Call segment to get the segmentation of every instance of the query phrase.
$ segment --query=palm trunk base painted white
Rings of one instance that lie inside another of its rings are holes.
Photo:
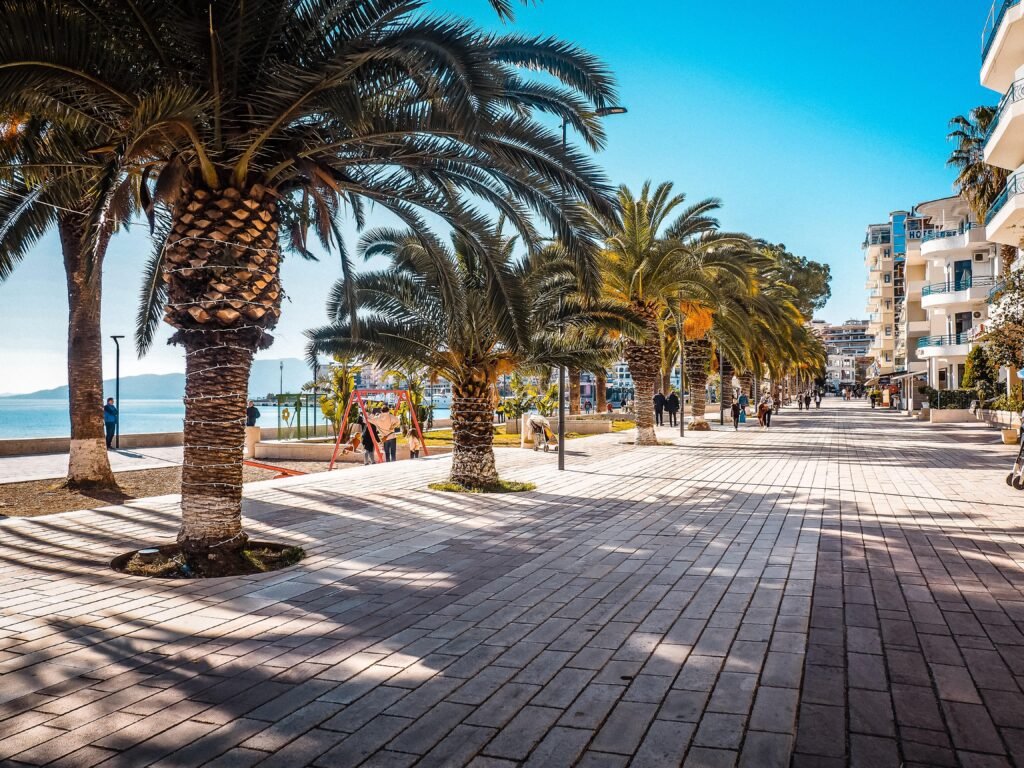
[[[87,487],[93,484],[109,487],[110,483],[105,478],[112,475],[106,446],[105,439],[71,439],[70,444],[68,476],[66,481],[69,486],[76,487]]]

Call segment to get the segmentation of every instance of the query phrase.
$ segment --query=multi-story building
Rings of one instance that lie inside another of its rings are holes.
[[[908,297],[908,267],[912,278],[917,276],[921,266],[920,247],[928,226],[927,219],[915,212],[896,211],[890,214],[888,223],[869,225],[863,245],[868,272],[869,318],[868,333],[873,339],[867,353],[872,359],[869,377],[875,379],[907,374],[910,348],[916,339],[911,330],[913,322],[920,323],[924,318],[914,292]],[[924,287],[916,284],[912,288]]]
[[[822,340],[827,350],[828,358],[826,373],[826,387],[831,391],[837,392],[845,388],[850,388],[864,383],[866,369],[869,362],[868,353],[872,340],[868,332],[869,320],[849,320],[839,326],[815,322],[815,331]]]
[[[920,204],[915,211],[928,218],[929,226],[920,249],[920,264],[907,279],[915,281],[917,303],[924,315],[924,323],[913,322],[919,315],[912,316],[911,329],[920,328],[925,331],[915,339],[916,357],[926,368],[928,382],[935,390],[961,388],[968,352],[988,321],[988,298],[998,275],[998,247],[987,240],[985,230],[975,222],[965,201],[959,197],[950,197]],[[922,280],[922,290],[916,291],[916,280]]]
[[[1000,247],[995,252],[993,275],[1005,274],[1005,261],[1016,255],[1024,237],[1024,4],[1019,0],[997,0],[984,30],[981,75],[982,85],[998,93],[1001,98],[984,149],[985,163],[1007,170],[1010,174],[1003,192],[990,207],[985,222],[986,238]],[[1016,371],[1009,370],[1006,377],[1008,392],[1019,380]],[[1018,257],[1013,264],[1014,270],[1024,268],[1024,260]]]

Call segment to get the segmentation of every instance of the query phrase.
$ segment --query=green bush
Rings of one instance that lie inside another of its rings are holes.
[[[923,387],[919,390],[927,398],[930,408],[940,410],[968,409],[973,401],[979,400],[977,391],[973,389],[946,390],[938,391],[929,387]]]

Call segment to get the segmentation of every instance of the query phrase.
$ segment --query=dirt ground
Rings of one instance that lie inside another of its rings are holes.
[[[181,469],[175,467],[161,468],[122,472],[115,474],[123,493],[92,491],[75,491],[62,487],[62,481],[54,479],[14,483],[0,484],[0,517],[30,517],[118,504],[132,499],[179,493]],[[300,462],[274,461],[274,465],[309,473],[326,471],[327,465],[322,462]],[[252,482],[271,479],[276,476],[276,472],[245,466],[243,473],[243,482]],[[338,468],[343,468],[348,465],[340,464]]]

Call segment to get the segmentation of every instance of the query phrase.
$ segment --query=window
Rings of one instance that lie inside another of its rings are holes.
[[[888,325],[885,328],[885,335],[887,336],[891,336],[892,334],[892,326]]]

